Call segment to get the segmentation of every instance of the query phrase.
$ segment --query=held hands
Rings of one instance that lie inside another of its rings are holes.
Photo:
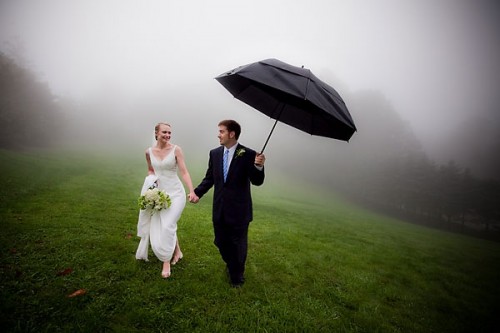
[[[265,162],[265,155],[260,153],[257,153],[255,159],[254,163],[256,166],[263,167]]]
[[[187,197],[189,202],[192,203],[198,203],[200,199],[199,198],[194,192],[190,192]]]

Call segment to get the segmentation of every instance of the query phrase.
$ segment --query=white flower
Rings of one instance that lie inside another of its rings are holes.
[[[240,157],[241,156],[245,153],[245,149],[243,148],[239,148],[236,152],[236,157]]]
[[[149,188],[144,194],[139,197],[138,202],[139,208],[142,210],[150,209],[152,215],[155,211],[159,211],[163,209],[167,209],[171,204],[171,200],[168,194],[157,188]]]
[[[159,200],[159,189],[155,188],[153,189],[147,190],[144,196],[145,196],[146,201],[151,202],[155,202]]]

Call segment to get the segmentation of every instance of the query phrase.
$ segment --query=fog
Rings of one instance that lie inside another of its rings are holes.
[[[281,167],[290,161],[317,158],[320,163],[324,155],[354,158],[347,153],[371,138],[366,133],[377,136],[376,127],[387,131],[387,114],[359,101],[367,92],[372,93],[401,121],[389,122],[412,133],[429,156],[443,163],[452,159],[488,177],[497,177],[498,156],[500,125],[496,96],[500,82],[500,7],[496,1],[452,0],[297,1],[258,0],[254,1],[132,1],[0,0],[0,51],[10,55],[33,70],[67,106],[65,112],[79,122],[68,130],[70,144],[128,148],[135,152],[151,144],[153,126],[160,120],[172,123],[174,135],[172,141],[181,145],[188,154],[205,157],[208,150],[217,145],[217,122],[228,117],[238,120],[244,129],[240,142],[257,150],[262,147],[274,121],[232,97],[213,77],[241,65],[268,58],[276,58],[296,66],[304,66],[335,88],[345,100],[358,129],[349,143],[313,137],[282,124],[278,125],[265,152],[271,165]]]

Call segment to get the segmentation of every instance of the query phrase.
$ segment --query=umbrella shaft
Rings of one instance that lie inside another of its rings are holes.
[[[271,136],[273,132],[276,125],[277,124],[285,105],[284,103],[281,103],[281,109],[272,128],[270,133],[269,134],[263,147],[260,154],[263,154],[264,151]]]
[[[276,120],[273,126],[271,131],[268,136],[264,145],[260,153],[261,154],[263,154],[264,151],[271,136],[278,121],[279,120]]]

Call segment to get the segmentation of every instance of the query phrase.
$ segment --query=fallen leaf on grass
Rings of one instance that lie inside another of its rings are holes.
[[[132,233],[127,233],[125,237],[127,239],[131,239],[132,237]]]
[[[86,294],[87,291],[84,289],[80,289],[76,291],[69,295],[67,296],[70,298]]]
[[[67,268],[57,273],[57,276],[64,276],[69,274],[73,272],[73,269],[71,268]]]

